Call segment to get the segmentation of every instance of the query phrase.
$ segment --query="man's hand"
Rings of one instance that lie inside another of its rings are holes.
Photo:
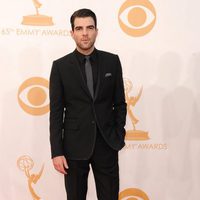
[[[63,174],[67,174],[66,170],[64,169],[68,169],[68,166],[66,158],[63,156],[58,156],[56,157],[55,157],[52,159],[54,167],[57,171]]]

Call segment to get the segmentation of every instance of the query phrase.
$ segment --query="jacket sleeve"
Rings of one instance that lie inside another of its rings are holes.
[[[114,96],[114,106],[113,104],[114,112],[115,122],[116,126],[115,129],[117,134],[124,139],[125,133],[125,127],[124,129],[126,122],[127,106],[126,104],[124,90],[124,85],[123,80],[122,69],[120,61],[118,56],[116,56],[116,67],[117,69],[116,74],[116,78]]]
[[[51,154],[52,158],[58,156],[63,155],[63,125],[64,105],[64,92],[62,83],[59,71],[59,69],[55,61],[54,60],[53,65],[51,70],[50,79],[49,93],[50,99],[50,138],[51,150]]]

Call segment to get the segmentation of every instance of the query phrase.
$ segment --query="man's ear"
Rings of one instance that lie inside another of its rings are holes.
[[[70,32],[71,37],[74,39],[74,33],[72,29]]]

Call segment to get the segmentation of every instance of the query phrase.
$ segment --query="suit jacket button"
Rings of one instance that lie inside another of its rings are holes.
[[[92,124],[95,124],[95,121],[92,121]]]

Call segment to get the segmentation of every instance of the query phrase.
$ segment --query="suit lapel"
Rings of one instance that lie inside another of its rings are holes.
[[[102,71],[103,63],[102,64],[103,59],[101,58],[101,54],[97,49],[98,57],[98,67],[97,65],[98,69],[98,78],[96,87],[95,92],[94,99],[95,101],[97,97],[99,92],[102,80],[102,73],[103,69]]]

